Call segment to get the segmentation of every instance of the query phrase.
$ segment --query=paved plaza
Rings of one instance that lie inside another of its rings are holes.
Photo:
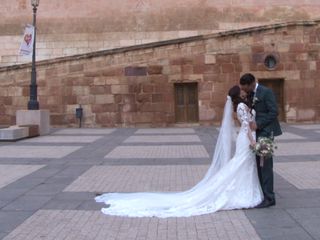
[[[274,166],[277,206],[266,209],[256,209],[227,211],[187,218],[129,218],[103,215],[100,210],[104,205],[94,201],[95,195],[106,192],[169,191],[181,191],[189,189],[203,177],[209,166],[219,129],[212,127],[135,129],[134,128],[112,129],[52,129],[51,135],[14,142],[0,142],[0,239],[11,240],[89,240],[93,239],[110,240],[203,240],[207,239],[246,240],[320,240],[320,125],[290,125],[284,124],[283,129],[285,133],[276,140],[277,149]]]

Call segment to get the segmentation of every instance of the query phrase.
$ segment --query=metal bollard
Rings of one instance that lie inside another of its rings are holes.
[[[82,119],[83,115],[83,109],[80,104],[78,108],[76,108],[76,118],[80,119],[79,120],[79,128],[81,128]]]

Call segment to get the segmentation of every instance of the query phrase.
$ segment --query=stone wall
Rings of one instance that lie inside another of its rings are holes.
[[[228,88],[238,82],[240,76],[246,72],[251,72],[259,79],[267,79],[280,78],[284,80],[286,122],[316,122],[320,120],[320,100],[319,89],[320,63],[319,59],[320,39],[320,27],[318,22],[311,21],[254,28],[168,41],[93,53],[38,62],[38,93],[41,109],[50,109],[52,124],[56,126],[76,126],[75,109],[80,103],[84,109],[84,126],[91,127],[150,126],[168,126],[175,123],[174,97],[174,83],[183,82],[197,82],[199,87],[198,99],[200,124],[209,124],[218,123],[221,119],[223,106]],[[14,124],[16,110],[26,108],[28,99],[30,78],[30,64],[0,68],[0,124]],[[278,59],[279,63],[275,69],[269,71],[264,65],[264,57],[268,54],[274,54]]]
[[[65,34],[67,33],[53,34],[40,34],[37,38],[37,51],[36,56],[37,60],[42,60],[60,57],[80,54],[103,50],[118,48],[123,47],[167,40],[198,35],[207,34],[215,32],[210,30],[198,30],[196,31],[170,31],[148,32],[117,32],[95,33],[96,34],[88,33],[73,33]],[[21,42],[21,35],[5,36],[0,36],[0,45],[4,47],[0,51],[0,66],[8,66],[20,63],[26,63],[31,62],[31,57],[19,56],[18,52]]]
[[[320,17],[320,2],[316,0],[268,0],[178,0],[174,1],[168,0],[94,0],[90,1],[76,0],[53,0],[49,1],[40,1],[38,12],[38,49],[38,59],[46,59],[108,49],[152,42],[228,30],[268,24],[276,22],[313,19]],[[0,25],[0,66],[10,65],[31,61],[18,56],[18,51],[24,26],[32,21],[32,12],[29,0],[2,0],[0,11],[1,20]]]

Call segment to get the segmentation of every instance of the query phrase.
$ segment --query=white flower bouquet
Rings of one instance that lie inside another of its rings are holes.
[[[259,156],[260,156],[260,165],[262,168],[264,164],[264,160],[273,156],[274,152],[274,149],[277,149],[277,146],[275,146],[273,138],[263,137],[259,137],[255,145],[254,146],[250,146],[253,152],[254,153]]]

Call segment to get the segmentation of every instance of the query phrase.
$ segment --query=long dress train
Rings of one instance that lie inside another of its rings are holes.
[[[237,117],[241,124],[239,132],[236,138],[235,155],[231,157],[232,142],[235,140],[234,136],[235,128],[233,123],[231,99],[228,96],[224,111],[224,115],[215,150],[212,163],[205,176],[199,183],[189,190],[182,192],[154,192],[120,193],[107,193],[95,198],[96,202],[103,202],[111,206],[102,209],[103,213],[109,215],[136,217],[150,217],[154,216],[162,218],[169,217],[185,217],[206,214],[215,212],[219,210],[224,210],[248,208],[254,207],[263,200],[263,196],[258,179],[255,156],[251,151],[249,147],[250,142],[247,135],[249,130],[249,122],[254,119],[254,112],[252,115],[245,104],[240,103],[237,108]]]

